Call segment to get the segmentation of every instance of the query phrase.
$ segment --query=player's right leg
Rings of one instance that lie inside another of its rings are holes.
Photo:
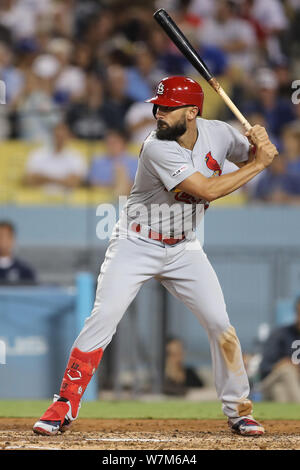
[[[101,359],[104,350],[110,342],[123,315],[134,298],[142,284],[157,273],[160,269],[162,261],[161,252],[151,244],[134,237],[113,239],[110,243],[99,275],[95,301],[91,316],[85,321],[85,325],[73,346],[58,395],[55,396],[54,401],[41,418],[35,424],[33,428],[35,433],[46,435],[52,435],[67,429],[78,414],[81,399],[87,386]]]

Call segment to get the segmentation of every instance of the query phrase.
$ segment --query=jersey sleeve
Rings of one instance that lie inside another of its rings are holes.
[[[161,181],[167,190],[170,191],[188,177],[197,171],[193,164],[192,160],[189,161],[187,157],[181,152],[180,147],[175,144],[177,143],[162,141],[160,142],[152,142],[145,146],[143,150],[143,158],[146,168]]]
[[[242,135],[239,131],[230,125],[226,123],[224,123],[226,127],[227,132],[228,148],[227,152],[226,159],[234,163],[238,163],[247,161],[249,156],[250,144],[246,136]]]

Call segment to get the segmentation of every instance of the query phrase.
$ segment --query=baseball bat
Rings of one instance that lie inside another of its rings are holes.
[[[222,98],[229,108],[247,131],[249,131],[252,127],[243,115],[235,105],[216,79],[211,73],[207,66],[176,24],[166,11],[163,9],[159,9],[153,15],[155,19],[165,32],[187,59],[201,75]]]

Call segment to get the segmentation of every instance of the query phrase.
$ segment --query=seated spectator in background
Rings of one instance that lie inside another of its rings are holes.
[[[261,47],[264,47],[267,35],[267,31],[265,29],[258,20],[254,17],[253,12],[253,8],[255,0],[245,0],[239,4],[239,14],[241,18],[247,21],[251,24],[254,29],[256,36],[258,42]]]
[[[293,345],[294,341],[300,341],[300,297],[295,302],[295,312],[296,316],[294,324],[287,326],[281,327],[272,332],[264,345],[263,356],[260,366],[260,373],[262,381],[261,386],[262,391],[266,399],[281,402],[300,402],[300,365],[292,363],[292,357],[297,348],[293,350]]]
[[[42,187],[49,192],[55,192],[63,190],[69,190],[80,186],[84,180],[86,175],[86,165],[80,153],[76,150],[69,147],[71,135],[68,127],[65,123],[61,122],[54,128],[52,145],[47,145],[32,152],[28,159],[24,181],[26,185],[34,187]]]
[[[199,27],[199,38],[200,44],[213,46],[221,48],[227,54],[229,65],[244,71],[250,71],[254,68],[256,56],[256,47],[257,43],[255,30],[251,24],[247,21],[238,17],[237,13],[238,6],[234,1],[224,0],[217,1],[217,9],[215,17],[209,18],[204,21],[203,25]]]
[[[266,202],[276,204],[292,204],[290,203],[300,204],[300,176],[288,173],[287,168],[287,163],[286,159],[283,155],[279,155],[272,163],[271,166],[266,169],[259,180],[254,193],[254,198]]]
[[[32,66],[32,70],[27,73],[25,85],[15,102],[15,107],[17,115],[18,127],[18,137],[25,140],[36,141],[45,141],[50,139],[53,127],[61,118],[61,112],[57,104],[54,100],[54,84],[56,75],[58,71],[58,62],[53,56],[46,54],[42,54],[35,59]]]
[[[276,59],[280,59],[282,55],[280,40],[280,36],[288,27],[288,20],[286,13],[292,6],[291,4],[288,6],[279,0],[252,0],[253,7],[252,12],[253,18],[260,24],[266,35],[266,49],[269,58]],[[291,3],[293,2],[286,2]]]
[[[49,20],[51,16],[51,8],[53,5],[50,0],[1,0],[0,5],[0,23],[6,26],[11,30],[14,40],[20,40],[24,38],[33,38],[37,31],[39,22],[41,22],[45,19]]]
[[[132,184],[134,180],[138,162],[134,156],[130,155],[127,149],[128,138],[124,132],[116,130],[110,130],[105,137],[105,141],[106,151],[104,155],[95,157],[92,162],[88,177],[88,181],[93,187],[102,186],[111,187],[116,195],[129,195]]]
[[[227,55],[221,48],[214,45],[202,44],[189,34],[190,35],[186,35],[197,51],[200,56],[204,61],[211,72],[215,76],[219,76],[225,74],[227,70],[228,60]],[[182,55],[178,49],[177,50],[173,49],[162,51],[158,58],[162,66],[169,75],[195,75],[195,70],[188,60]]]
[[[177,8],[174,8],[174,20],[207,65],[213,76],[218,76],[223,75],[226,71],[228,62],[227,55],[220,47],[213,44],[206,44],[205,40],[200,42],[197,33],[204,23],[199,16],[194,14],[190,9],[192,5],[191,0],[179,0]],[[190,63],[177,48],[172,41],[166,41],[165,37],[163,42],[158,48],[154,42],[153,46],[156,53],[158,62],[165,71],[171,75],[180,75],[195,76],[195,70]],[[151,36],[152,44],[156,34]]]
[[[255,86],[253,91],[254,95],[252,100],[247,105],[246,103],[244,111],[246,114],[257,113],[263,115],[269,132],[279,138],[282,128],[288,123],[292,121],[296,118],[291,99],[281,98],[278,92],[278,81],[275,73],[270,69],[266,68],[262,68],[257,71],[256,76]]]
[[[291,98],[291,85],[293,81],[293,74],[291,61],[286,56],[282,56],[281,58],[275,61],[273,59],[272,66],[273,70],[276,75],[278,86],[278,92],[281,97],[290,100]]]
[[[4,81],[6,89],[6,104],[10,105],[9,104],[14,101],[14,100],[21,91],[24,85],[24,78],[22,72],[17,68],[13,64],[13,54],[9,47],[4,42],[0,42],[0,80]]]
[[[133,100],[128,96],[126,92],[127,86],[127,80],[126,75],[125,68],[118,65],[111,65],[107,70],[107,77],[108,99],[108,106],[115,109],[115,113],[119,116],[119,120],[120,124],[118,127],[124,127],[124,121],[125,115],[129,108],[133,104]]]
[[[73,46],[72,42],[64,38],[54,38],[49,43],[47,48],[49,53],[53,55],[58,62],[58,72],[55,80],[54,89],[54,97],[56,102],[63,104],[73,100],[79,99],[83,95],[85,88],[85,74],[79,67],[71,64],[71,57],[73,50]]]
[[[126,128],[131,136],[131,141],[136,144],[142,145],[144,141],[148,136],[156,127],[156,122],[152,112],[152,107],[147,105],[149,103],[139,102],[135,102],[129,109],[125,116],[125,124]]]
[[[34,270],[28,265],[14,256],[15,240],[15,229],[13,224],[7,221],[0,221],[0,283],[19,283],[23,281],[26,282],[36,282],[36,276]]]
[[[211,17],[215,14],[217,0],[192,0],[190,5],[189,8],[189,12],[201,18],[205,19]]]
[[[184,364],[184,349],[182,341],[177,338],[171,338],[167,341],[166,348],[165,368],[163,392],[168,395],[185,395],[187,392],[189,387],[203,387],[204,383],[193,368],[189,367]]]
[[[287,162],[287,171],[292,174],[296,175],[300,175],[300,122],[295,122],[286,126],[283,130],[282,134],[283,148],[283,152]]]
[[[120,117],[114,109],[108,103],[104,95],[103,85],[100,79],[94,74],[90,74],[87,79],[87,83],[86,92],[81,101],[71,104],[68,110],[66,120],[72,132],[77,138],[93,140],[103,139],[108,129],[121,127],[120,121]]]
[[[134,55],[135,59],[135,66],[127,68],[127,87],[126,94],[134,101],[145,101],[149,95],[150,96],[153,89],[156,85],[165,75],[165,71],[158,69],[155,55],[152,52],[145,44],[139,44],[137,47]]]

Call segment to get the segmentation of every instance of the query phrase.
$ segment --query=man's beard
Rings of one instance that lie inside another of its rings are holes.
[[[186,125],[185,119],[183,118],[182,120],[173,126],[169,126],[168,124],[161,120],[157,120],[157,126],[156,135],[158,139],[163,140],[167,140],[172,141],[183,135],[186,131],[187,130]]]

